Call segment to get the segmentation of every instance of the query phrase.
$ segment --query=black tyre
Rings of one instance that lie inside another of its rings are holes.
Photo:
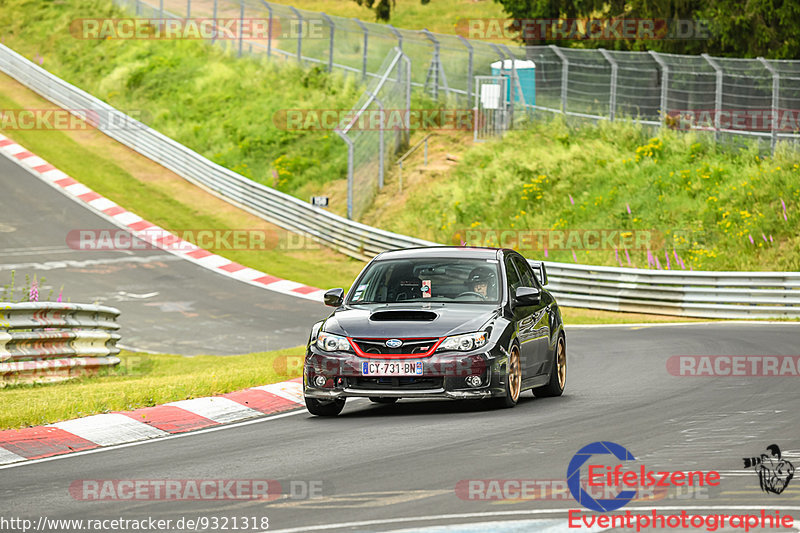
[[[384,397],[369,397],[369,400],[374,403],[385,404],[392,404],[396,402],[397,402],[398,398]]]
[[[346,399],[326,400],[321,400],[306,397],[305,402],[307,409],[312,415],[319,416],[336,416],[344,409]]]
[[[537,397],[554,397],[561,396],[564,390],[566,382],[567,363],[566,344],[564,336],[560,334],[554,354],[554,363],[552,367],[548,384],[544,386],[533,389],[533,394]]]
[[[515,406],[518,402],[521,391],[522,375],[519,346],[514,344],[509,351],[509,357],[506,366],[506,384],[504,396],[492,398],[494,406],[500,408],[510,408]]]

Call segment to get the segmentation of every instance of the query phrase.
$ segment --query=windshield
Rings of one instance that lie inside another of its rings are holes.
[[[350,292],[347,303],[354,304],[410,302],[445,302],[498,303],[500,299],[498,262],[494,259],[432,258],[423,259],[402,259],[377,261],[371,264]]]

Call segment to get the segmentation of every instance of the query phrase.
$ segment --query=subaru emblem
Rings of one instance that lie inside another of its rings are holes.
[[[401,340],[397,339],[390,339],[385,342],[385,346],[389,348],[399,348],[403,343]]]

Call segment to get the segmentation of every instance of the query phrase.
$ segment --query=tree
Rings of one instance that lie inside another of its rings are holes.
[[[796,28],[796,21],[800,20],[800,2],[795,0],[663,0],[496,0],[514,20],[571,18],[594,19],[643,19],[657,21],[665,32],[654,39],[619,39],[608,41],[588,39],[570,41],[526,38],[525,45],[555,44],[591,48],[601,47],[622,50],[653,50],[665,52],[689,54],[707,53],[720,56],[747,57],[761,56],[779,59],[800,58],[800,33]],[[690,33],[689,38],[674,33],[681,24],[693,25],[696,31]]]
[[[354,0],[360,5],[364,5],[369,8],[374,10],[376,15],[377,20],[388,21],[390,20],[391,12],[395,7],[395,0]],[[421,0],[421,4],[426,5],[431,1],[429,0]]]

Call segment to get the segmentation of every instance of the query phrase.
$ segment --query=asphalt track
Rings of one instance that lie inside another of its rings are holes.
[[[269,517],[269,531],[570,531],[565,523],[566,509],[579,507],[569,496],[539,500],[470,501],[459,497],[455,489],[462,480],[489,479],[564,480],[569,460],[581,446],[604,439],[624,445],[650,470],[716,470],[722,473],[722,484],[683,500],[673,491],[659,501],[631,503],[627,508],[677,510],[739,514],[741,506],[753,510],[772,508],[800,517],[800,480],[798,475],[782,495],[762,493],[755,472],[742,468],[742,458],[760,455],[768,444],[779,443],[786,458],[800,468],[800,403],[797,377],[681,377],[668,374],[666,360],[672,355],[798,355],[800,328],[795,324],[741,324],[723,323],[673,326],[584,328],[568,329],[568,382],[566,395],[553,399],[535,399],[527,392],[516,409],[492,410],[477,402],[402,401],[394,406],[373,405],[364,400],[350,402],[338,419],[313,418],[305,411],[178,437],[0,468],[0,509],[5,517],[94,519],[193,518]],[[72,497],[67,489],[78,479],[255,479],[279,480],[285,489],[293,482],[313,482],[322,488],[318,498],[259,501],[85,501]]]
[[[190,355],[205,354],[221,355],[271,350],[305,344],[311,324],[327,314],[322,304],[257,288],[212,272],[162,250],[115,250],[103,251],[75,250],[68,245],[67,236],[71,230],[119,229],[112,224],[29,173],[4,157],[0,157],[0,286],[9,283],[12,269],[16,272],[16,287],[24,286],[26,274],[47,278],[39,294],[43,301],[53,290],[52,299],[56,299],[62,285],[64,301],[106,304],[120,309],[121,345],[145,351]]]

